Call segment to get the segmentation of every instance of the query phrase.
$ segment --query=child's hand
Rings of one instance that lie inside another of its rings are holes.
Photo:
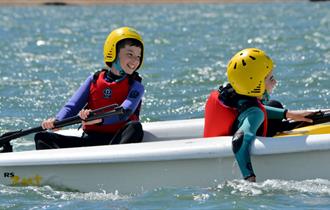
[[[44,120],[41,124],[42,128],[45,129],[53,129],[54,127],[55,118],[51,118]]]
[[[80,118],[84,121],[82,121],[82,125],[84,126],[87,125],[91,125],[96,124],[102,122],[102,119],[97,119],[92,121],[86,122],[84,120],[87,119],[91,111],[91,109],[82,109],[79,113]]]
[[[313,120],[309,118],[305,117],[312,114],[315,112],[309,111],[302,111],[296,110],[298,111],[292,111],[288,110],[286,114],[286,117],[288,120],[301,121],[312,123],[313,123]]]
[[[56,131],[61,130],[58,128],[54,129],[55,125],[54,127],[54,124],[56,120],[55,118],[50,118],[48,119],[43,121],[41,125],[43,129],[47,130],[51,130]]]

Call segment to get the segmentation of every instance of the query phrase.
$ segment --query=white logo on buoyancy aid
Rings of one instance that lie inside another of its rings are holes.
[[[104,89],[103,92],[103,97],[106,98],[111,98],[112,94],[112,90],[108,87]]]

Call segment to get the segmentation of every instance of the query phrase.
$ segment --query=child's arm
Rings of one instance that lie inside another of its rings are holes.
[[[232,148],[234,153],[240,169],[244,178],[247,179],[250,177],[255,176],[252,166],[251,162],[250,153],[250,147],[256,136],[257,131],[260,126],[264,120],[264,113],[260,108],[256,107],[251,107],[246,110],[239,115],[238,120],[239,124],[238,129],[233,136],[232,143]]]
[[[312,111],[296,110],[297,111],[271,107],[269,106],[265,106],[267,113],[269,119],[287,119],[297,121],[303,121],[312,123],[313,121],[309,118],[307,118],[305,117],[313,113]]]
[[[69,100],[62,108],[58,113],[56,116],[56,119],[59,120],[63,120],[63,119],[77,115],[81,109],[85,106],[88,100],[90,87],[91,83],[93,79],[93,74],[86,79],[86,80],[74,94]]]

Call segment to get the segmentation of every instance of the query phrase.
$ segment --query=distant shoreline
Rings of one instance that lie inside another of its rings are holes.
[[[13,5],[22,6],[45,5],[55,5],[59,6],[72,5],[93,5],[116,4],[179,4],[200,3],[200,4],[207,3],[221,4],[230,3],[260,3],[283,2],[301,2],[301,0],[245,0],[0,0],[0,6]]]

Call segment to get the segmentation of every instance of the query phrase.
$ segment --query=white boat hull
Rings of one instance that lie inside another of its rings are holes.
[[[0,183],[7,185],[49,185],[82,192],[99,191],[127,193],[137,193],[161,187],[214,187],[223,181],[242,178],[231,149],[231,137],[201,138],[192,138],[202,136],[202,119],[193,120],[162,122],[143,124],[146,131],[145,143],[91,147],[8,153],[0,154]],[[319,135],[299,136],[276,138],[258,138],[254,143],[251,150],[253,166],[259,182],[268,179],[301,180],[319,178],[330,179],[330,169],[328,160],[330,159],[330,134],[323,134]],[[70,130],[70,134],[75,135],[75,131]]]

